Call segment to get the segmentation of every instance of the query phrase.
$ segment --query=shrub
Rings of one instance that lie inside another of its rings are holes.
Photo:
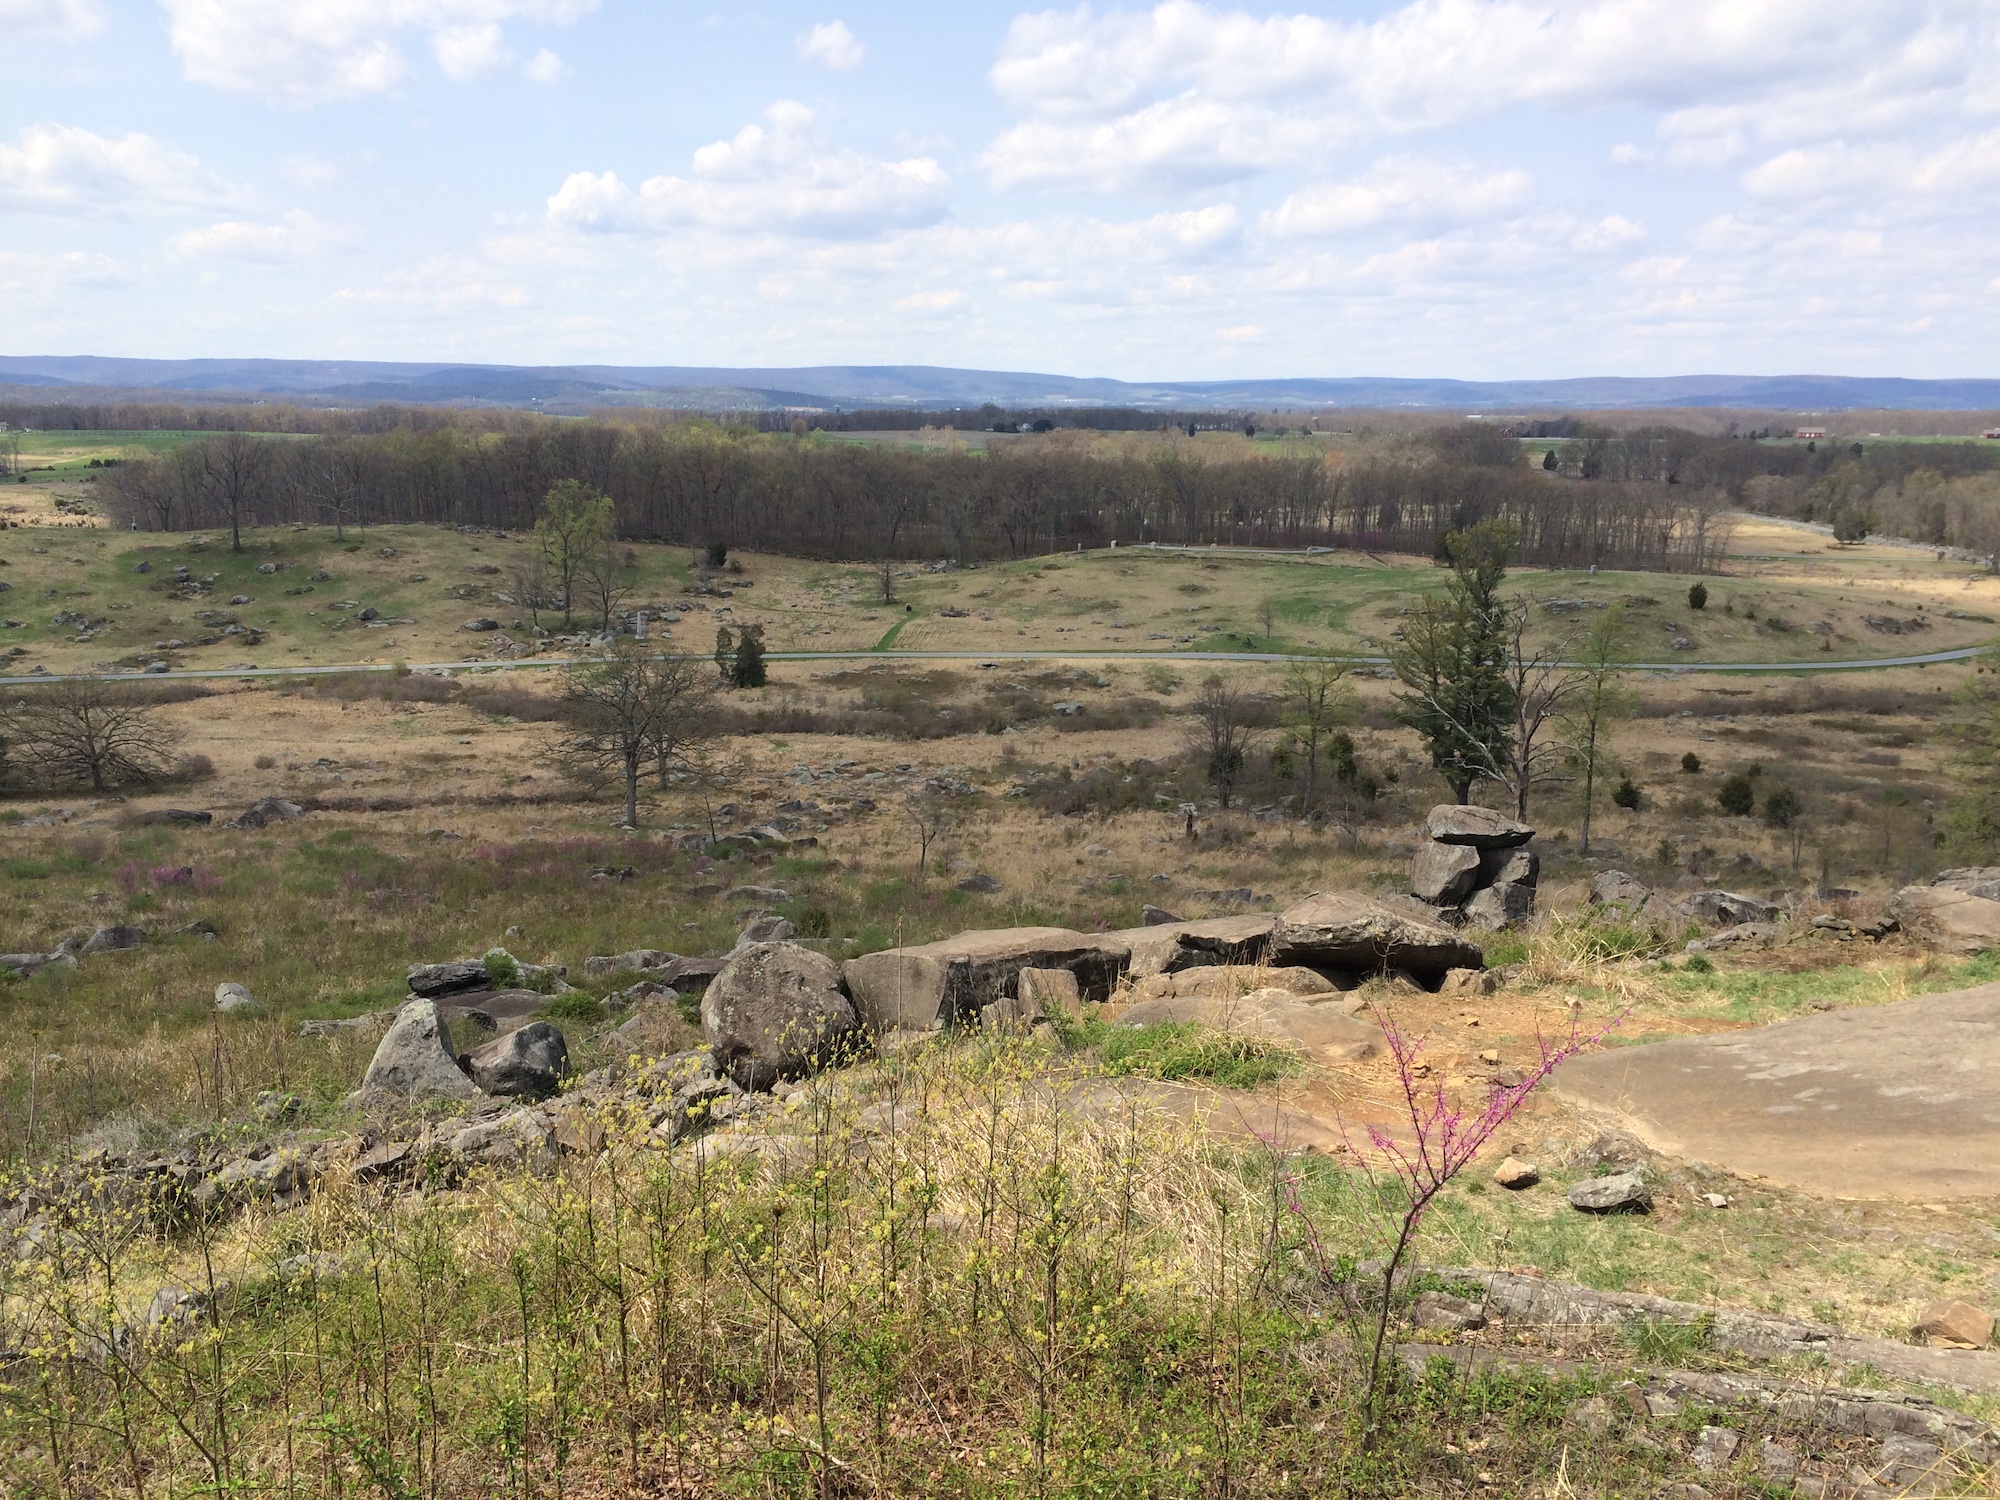
[[[1754,809],[1756,797],[1752,779],[1747,773],[1738,771],[1725,779],[1717,794],[1718,804],[1724,812],[1733,816],[1749,816]]]
[[[1690,586],[1687,595],[1687,601],[1690,609],[1697,611],[1704,610],[1709,595],[1704,583],[1698,581]]]
[[[1699,757],[1695,752],[1690,751],[1685,753],[1681,759],[1681,770],[1686,774],[1698,774],[1702,768],[1702,763]]]
[[[586,992],[579,990],[557,997],[542,1011],[542,1017],[553,1022],[568,1021],[572,1023],[585,1024],[605,1020],[605,1012],[601,1003]]]
[[[256,756],[253,762],[255,768],[261,770],[270,770],[275,768],[278,763],[276,757],[266,751]]]
[[[1796,792],[1788,787],[1780,787],[1767,794],[1764,805],[1764,819],[1772,828],[1787,829],[1803,814],[1803,801]]]
[[[1641,791],[1628,775],[1623,778],[1612,794],[1613,804],[1630,811],[1637,811],[1641,802]]]
[[[719,568],[723,566],[727,558],[728,551],[727,544],[720,540],[712,540],[706,544],[705,557],[708,567]]]
[[[212,759],[204,753],[194,753],[181,757],[174,769],[173,780],[188,783],[209,779],[215,775],[215,768]]]

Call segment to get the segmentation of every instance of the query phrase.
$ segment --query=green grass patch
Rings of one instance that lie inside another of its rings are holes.
[[[1149,1077],[1168,1081],[1201,1080],[1227,1087],[1253,1088],[1294,1072],[1295,1060],[1283,1049],[1252,1039],[1226,1035],[1192,1023],[1172,1023],[1135,1027],[1112,1026],[1093,1014],[1063,1023],[1059,1031],[1067,1047],[1094,1054],[1113,1075]]]

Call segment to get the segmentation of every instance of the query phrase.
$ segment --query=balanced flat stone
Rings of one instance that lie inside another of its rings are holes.
[[[1351,892],[1311,894],[1282,913],[1273,931],[1268,961],[1280,966],[1371,970],[1384,968],[1401,969],[1436,983],[1449,969],[1485,967],[1482,948],[1450,929],[1399,910],[1390,904]]]
[[[1893,1003],[1810,1015],[1756,1029],[1618,1048],[1573,1059],[1557,1071],[1552,1086],[1565,1097],[1618,1115],[1633,1132],[1659,1151],[1805,1189],[1839,1196],[1912,1200],[2000,1196],[2000,983]]]

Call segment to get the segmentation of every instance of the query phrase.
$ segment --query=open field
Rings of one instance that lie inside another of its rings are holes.
[[[251,532],[240,555],[215,535],[165,538],[88,526],[52,532],[53,510],[0,535],[0,612],[14,673],[138,669],[157,661],[177,669],[252,663],[261,667],[404,661],[507,660],[575,648],[535,638],[532,619],[510,601],[511,572],[529,557],[527,536],[379,526],[337,541],[329,528]],[[771,648],[784,651],[952,650],[1288,652],[1302,649],[1384,653],[1413,595],[1442,586],[1440,570],[1413,558],[1352,553],[1256,554],[1123,548],[946,571],[896,566],[886,604],[879,569],[772,556],[744,555],[714,581],[722,593],[695,595],[694,567],[683,549],[640,543],[626,549],[626,608],[643,607],[688,650],[704,655],[719,624],[761,623]],[[1979,567],[1903,546],[1840,547],[1792,527],[1745,521],[1725,570],[1704,580],[1712,595],[1701,613],[1687,607],[1688,579],[1606,571],[1518,570],[1513,584],[1535,603],[1533,643],[1550,648],[1578,634],[1599,608],[1622,604],[1631,623],[1635,657],[1682,664],[1884,658],[1985,644],[2000,616],[2000,580]],[[483,616],[499,626],[484,634],[464,628]],[[543,613],[544,629],[564,633],[561,616]]]
[[[703,656],[718,624],[761,623],[777,649],[887,650],[877,659],[773,662],[769,685],[716,700],[718,786],[644,786],[637,829],[556,756],[555,671],[144,683],[197,767],[175,785],[0,802],[0,949],[35,953],[112,923],[145,928],[146,942],[0,984],[0,1156],[41,1186],[0,1203],[78,1203],[69,1239],[0,1264],[0,1330],[61,1327],[72,1351],[128,1347],[163,1285],[210,1299],[140,1360],[154,1394],[79,1352],[56,1384],[0,1377],[0,1486],[31,1495],[245,1483],[317,1494],[661,1493],[1652,1495],[1685,1480],[1705,1424],[1774,1439],[1839,1473],[1880,1466],[1876,1445],[1701,1404],[1589,1431],[1586,1403],[1671,1370],[1893,1390],[1992,1421],[2000,1395],[1819,1355],[1752,1361],[1688,1322],[1445,1333],[1398,1322],[1413,1369],[1431,1352],[1497,1361],[1478,1377],[1431,1372],[1396,1385],[1385,1449],[1360,1441],[1365,1385],[1340,1290],[1385,1241],[1354,1140],[1404,1130],[1398,1070],[1383,1055],[1337,1064],[1167,1026],[1117,1033],[1118,1008],[1018,1037],[964,1028],[752,1100],[697,1147],[663,1148],[612,1083],[703,1040],[694,998],[618,999],[633,973],[586,974],[586,958],[643,948],[722,956],[748,920],[775,915],[836,961],[980,928],[1131,928],[1150,904],[1186,917],[1279,911],[1312,890],[1399,893],[1439,782],[1389,715],[1391,682],[1359,677],[1350,727],[1361,777],[1305,822],[1277,723],[1281,664],[1223,665],[1253,703],[1250,763],[1229,809],[1205,786],[1189,710],[1211,663],[1085,659],[1085,651],[1380,649],[1435,568],[1411,557],[1111,551],[958,570],[872,569],[753,554],[702,586],[684,550],[632,547],[633,602],[676,607],[672,637]],[[1538,790],[1539,916],[1484,940],[1492,993],[1436,994],[1374,979],[1350,997],[1427,1042],[1426,1076],[1471,1099],[1574,1020],[1621,1048],[1884,1004],[2000,978],[1994,959],[1811,930],[1822,909],[1864,921],[1941,863],[1936,831],[1956,776],[1941,725],[1968,666],[1826,675],[1634,677],[1641,703],[1610,748],[1640,805],[1599,805],[1587,854],[1573,785]],[[1654,1154],[1651,1213],[1581,1215],[1564,1196],[1607,1172],[1604,1118],[1541,1093],[1438,1200],[1413,1245],[1418,1261],[1802,1319],[1895,1352],[1933,1299],[2000,1302],[2000,1203],[1835,1197]],[[530,542],[489,532],[288,530],[195,540],[26,524],[0,533],[0,607],[20,670],[451,659],[558,663],[590,641],[537,642],[495,596]],[[1746,524],[1698,616],[1679,577],[1518,571],[1543,643],[1624,602],[1641,652],[1686,632],[1696,661],[1802,661],[1984,643],[2000,588],[1979,569],[1903,547],[1834,548],[1793,528]],[[499,948],[577,984],[541,1013],[562,1028],[602,1152],[569,1146],[542,1171],[452,1166],[458,1105],[399,1112],[350,1103],[411,966]],[[97,1213],[90,1172],[190,1152],[209,1162],[329,1162],[313,1190],[160,1221]],[[1678,917],[1628,925],[1585,909],[1590,879],[1613,867],[1669,895],[1723,886],[1794,910],[1785,941],[1689,957]],[[1799,794],[1790,826],[1722,812],[1717,793],[1733,773]],[[951,810],[921,865],[909,798],[943,785]],[[1025,649],[1044,661],[901,662],[893,649]],[[1506,1193],[1490,1177],[1503,1152],[1538,1162],[1540,1185]],[[422,1166],[385,1178],[358,1163],[404,1140]],[[272,795],[306,809],[296,821],[228,826]],[[247,986],[256,1008],[218,1013],[220,984]],[[125,1438],[87,1415],[125,1403]]]

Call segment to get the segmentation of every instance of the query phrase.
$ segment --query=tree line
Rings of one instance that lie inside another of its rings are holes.
[[[535,524],[554,485],[571,480],[610,496],[616,537],[776,550],[843,560],[939,556],[966,562],[1120,544],[1323,546],[1430,554],[1445,534],[1493,519],[1515,528],[1518,560],[1532,564],[1700,572],[1714,561],[1725,538],[1726,490],[1689,483],[1656,483],[1552,474],[1530,463],[1517,442],[1486,429],[1450,429],[1350,462],[1335,454],[1219,448],[1176,439],[1109,448],[1061,432],[976,452],[851,443],[706,423],[535,422],[519,430],[475,433],[457,425],[273,439],[235,431],[201,439],[109,473],[100,493],[120,523],[156,532],[289,524],[419,523],[527,529]]]

